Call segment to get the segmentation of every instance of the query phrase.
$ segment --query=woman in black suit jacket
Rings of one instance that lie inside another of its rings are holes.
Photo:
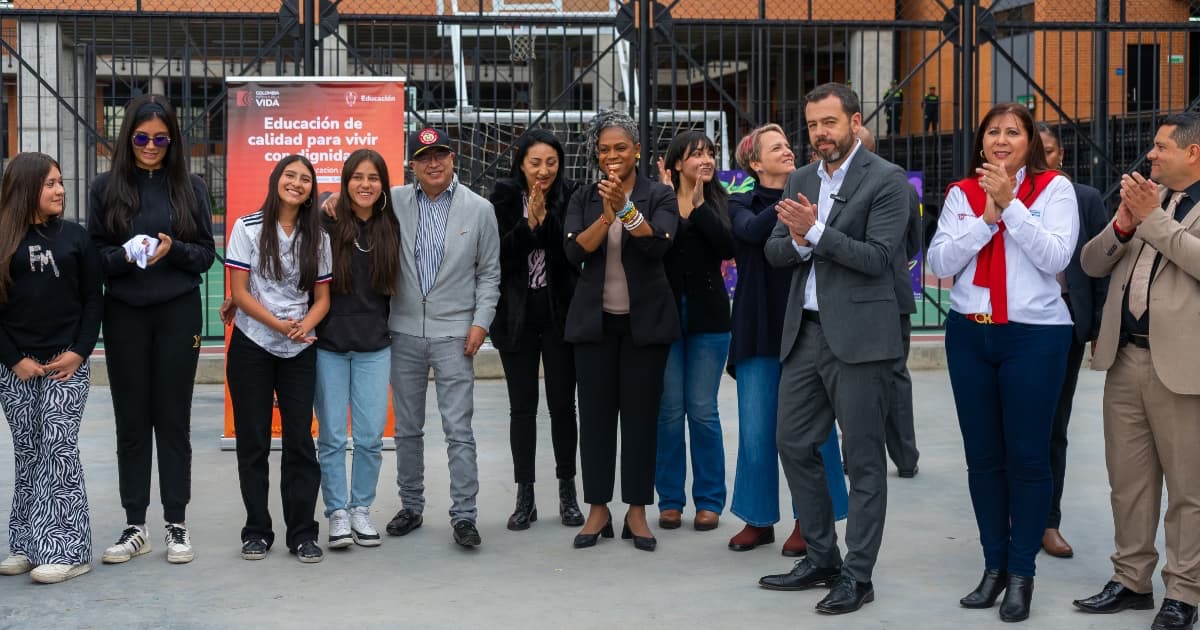
[[[595,118],[589,131],[588,150],[596,159],[605,179],[575,191],[568,208],[565,226],[565,256],[580,269],[581,273],[566,320],[566,340],[574,344],[579,387],[580,443],[584,497],[590,508],[587,520],[574,542],[576,548],[595,546],[598,536],[612,537],[611,514],[606,504],[613,499],[617,423],[620,418],[622,498],[629,505],[622,537],[633,539],[636,548],[652,552],[657,544],[646,522],[645,506],[653,502],[657,421],[665,364],[670,344],[680,337],[679,320],[662,259],[670,247],[679,218],[678,204],[673,190],[636,174],[640,148],[635,121],[621,112],[605,112]]]
[[[495,209],[500,237],[501,291],[494,321],[490,329],[491,341],[500,353],[510,400],[510,440],[517,491],[516,507],[507,524],[509,530],[526,530],[537,517],[534,496],[534,464],[538,400],[539,358],[544,366],[546,396],[551,420],[551,432],[559,490],[559,513],[563,525],[578,526],[585,522],[576,500],[575,475],[577,432],[575,413],[575,367],[572,347],[562,339],[567,311],[575,286],[576,270],[567,260],[563,246],[563,224],[567,202],[576,185],[559,175],[565,153],[561,144],[548,130],[529,130],[516,143],[510,177],[498,181],[490,197]]]

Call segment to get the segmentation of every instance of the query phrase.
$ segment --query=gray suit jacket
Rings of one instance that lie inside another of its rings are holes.
[[[781,344],[781,360],[786,360],[796,343],[802,322],[804,294],[809,272],[814,265],[822,330],[833,354],[845,364],[897,359],[903,352],[896,284],[897,254],[902,255],[904,235],[910,214],[909,185],[901,168],[860,147],[853,157],[838,195],[829,214],[823,235],[808,260],[802,260],[785,225],[778,222],[764,249],[768,262],[777,267],[794,267]],[[792,199],[799,192],[815,204],[818,200],[820,182],[815,163],[802,167],[790,176],[783,195]]]
[[[433,286],[427,296],[422,296],[415,258],[415,240],[418,218],[415,187],[411,184],[391,188],[391,203],[399,222],[401,238],[400,269],[397,281],[398,291],[391,301],[389,327],[391,331],[418,337],[466,337],[472,324],[486,330],[492,325],[499,296],[500,265],[498,228],[492,204],[460,183],[455,191],[447,220],[443,259]]]

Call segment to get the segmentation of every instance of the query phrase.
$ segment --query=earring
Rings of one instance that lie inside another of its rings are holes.
[[[311,197],[307,198],[303,205],[306,209],[312,206],[313,202],[313,198],[310,196]]]
[[[640,152],[635,155],[635,159],[640,159],[641,157],[641,156]]]
[[[385,190],[381,196],[383,199],[383,203],[380,209],[381,212],[387,209],[389,192]]]
[[[979,153],[981,158],[987,159],[986,158],[986,157],[983,150],[981,149]]]

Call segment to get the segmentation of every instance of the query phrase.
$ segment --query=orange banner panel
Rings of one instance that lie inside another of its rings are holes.
[[[291,78],[227,79],[227,190],[226,243],[237,219],[260,208],[268,192],[268,178],[276,163],[285,156],[298,153],[308,158],[316,169],[318,192],[337,192],[340,187],[340,176],[344,160],[356,149],[369,148],[378,151],[387,163],[392,186],[402,184],[404,173],[404,80],[395,78],[377,79]],[[235,438],[232,407],[226,387],[224,438]],[[389,394],[386,438],[394,435],[394,422]],[[273,412],[272,435],[280,438],[280,420],[277,407]],[[226,330],[226,348],[231,330]],[[318,432],[314,419],[313,434]]]

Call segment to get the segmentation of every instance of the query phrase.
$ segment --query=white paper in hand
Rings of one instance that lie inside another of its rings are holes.
[[[127,258],[136,264],[139,268],[144,269],[147,267],[148,261],[155,254],[159,241],[158,239],[144,234],[140,234],[133,237],[123,245]]]

